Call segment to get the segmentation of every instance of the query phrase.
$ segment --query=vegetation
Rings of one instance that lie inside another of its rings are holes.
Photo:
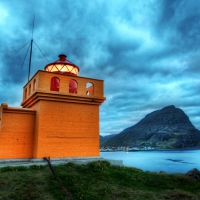
[[[45,200],[77,199],[88,200],[110,200],[121,199],[128,200],[126,199],[143,200],[147,199],[150,200],[175,200],[179,199],[184,200],[195,200],[200,199],[200,181],[191,179],[182,174],[172,174],[160,173],[144,172],[136,168],[112,166],[106,161],[91,162],[87,165],[77,165],[70,163],[54,167],[57,176],[53,176],[49,168],[45,166],[33,166],[29,168],[25,167],[6,167],[0,169],[0,200],[26,200],[30,199]]]

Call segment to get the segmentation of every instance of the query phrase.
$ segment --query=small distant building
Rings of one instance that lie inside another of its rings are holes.
[[[0,107],[0,159],[6,159],[39,158],[48,157],[55,158],[78,157],[86,157],[99,156],[99,106],[105,101],[104,93],[103,80],[99,80],[85,77],[78,77],[79,67],[67,60],[65,55],[59,55],[59,60],[45,66],[44,71],[40,70],[30,79],[23,89],[23,99],[21,104],[22,108],[13,107],[9,107],[6,103],[2,103]]]

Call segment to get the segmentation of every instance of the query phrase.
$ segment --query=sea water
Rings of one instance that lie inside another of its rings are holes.
[[[144,171],[149,171],[154,172],[163,171],[167,173],[185,173],[194,168],[196,168],[200,171],[200,150],[167,150],[165,151],[147,151],[125,152],[101,152],[100,154],[102,158],[108,159],[119,160],[123,160],[123,164],[126,166],[134,167],[142,169]]]

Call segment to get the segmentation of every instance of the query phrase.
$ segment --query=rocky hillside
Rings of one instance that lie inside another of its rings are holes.
[[[175,148],[185,148],[200,147],[200,131],[195,128],[190,121],[187,115],[180,109],[173,106],[167,106],[160,110],[157,110],[147,115],[140,121],[136,124],[124,130],[120,133],[101,144],[104,145],[109,145],[116,146],[120,145],[129,146],[150,146],[168,149]]]
[[[111,134],[113,135],[101,136],[100,134],[100,142],[101,144],[106,142],[107,141],[111,138],[117,135],[118,134]]]

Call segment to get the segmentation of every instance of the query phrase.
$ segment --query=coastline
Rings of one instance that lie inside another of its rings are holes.
[[[189,150],[187,151],[192,150],[200,150],[200,148],[182,148],[178,149],[159,149],[145,150],[136,150],[122,151],[114,151],[116,150],[110,151],[99,151],[102,152],[142,152],[140,151],[145,152],[160,151],[185,151]]]

